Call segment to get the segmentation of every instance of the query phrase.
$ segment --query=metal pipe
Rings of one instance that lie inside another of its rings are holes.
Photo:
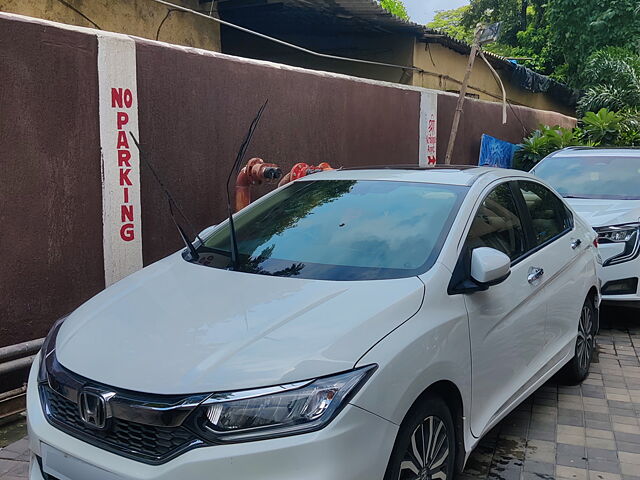
[[[36,356],[32,355],[27,357],[14,360],[4,363],[0,364],[0,377],[12,373],[25,369],[30,367],[34,360]]]
[[[44,341],[44,337],[39,339],[33,340],[14,345],[3,347],[0,348],[0,363],[33,354],[37,353],[41,347]]]
[[[26,386],[23,386],[7,392],[1,393],[0,394],[0,402],[2,402],[8,399],[25,393],[26,391]]]
[[[381,62],[371,61],[320,53],[258,32],[223,20],[212,16],[207,15],[192,9],[178,5],[162,0],[151,0],[157,3],[198,16],[214,21],[221,24],[282,45],[291,48],[301,51],[310,55],[333,60],[346,61],[365,64],[421,72],[425,72],[423,69],[413,66],[406,66]]]
[[[236,212],[244,208],[250,204],[252,200],[251,195],[251,185],[259,185],[266,180],[278,180],[282,175],[281,169],[275,164],[265,163],[261,158],[251,158],[241,170],[236,178],[235,191],[235,210]]]

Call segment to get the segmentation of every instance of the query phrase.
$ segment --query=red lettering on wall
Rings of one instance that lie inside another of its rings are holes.
[[[134,231],[134,226],[132,223],[122,224],[120,231],[120,235],[122,239],[123,240],[128,242],[134,240],[135,236]]]
[[[124,92],[124,99],[125,107],[130,109],[133,103],[133,96],[131,91],[127,88]]]
[[[123,108],[123,89],[121,88],[112,88],[111,91],[111,100],[112,98],[111,104],[112,108],[117,108],[115,107]]]
[[[117,154],[117,163],[119,170],[119,184],[122,189],[123,200],[119,206],[120,210],[121,226],[119,231],[121,239],[127,243],[135,239],[135,218],[134,205],[130,204],[130,192],[129,187],[133,186],[132,178],[129,177],[132,170],[132,162],[136,163],[132,155],[128,138],[129,111],[123,111],[132,107],[134,102],[133,94],[131,90],[127,88],[111,88],[111,106],[114,110],[117,132],[116,146]]]
[[[118,138],[116,148],[120,149],[121,148],[127,148],[128,150],[129,146],[127,136],[125,131],[119,131],[118,134]]]
[[[130,167],[129,169],[120,169],[120,174],[119,178],[120,178],[119,182],[121,186],[127,185],[132,187],[132,183],[128,176],[131,171]]]
[[[123,108],[123,106],[127,108],[131,108],[133,101],[133,97],[132,92],[128,89],[116,88],[111,88],[111,104],[112,108]]]
[[[130,151],[128,150],[118,150],[118,166],[121,167],[131,167],[130,163],[131,155]]]
[[[134,218],[133,209],[133,205],[121,205],[121,222],[133,222]]]
[[[117,129],[122,131],[122,127],[127,124],[129,120],[129,115],[125,112],[117,112]]]

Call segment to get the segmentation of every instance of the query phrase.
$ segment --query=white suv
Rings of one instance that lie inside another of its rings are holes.
[[[174,254],[111,286],[54,326],[29,377],[28,408],[32,480],[223,480],[364,480],[451,479],[486,432],[560,369],[571,383],[586,377],[594,346],[599,300],[594,231],[542,182],[527,173],[487,168],[394,169],[329,171],[306,177],[271,193],[234,216],[238,256],[231,255],[229,222],[212,229],[192,249]]]
[[[640,295],[638,287],[640,270],[640,149],[571,147],[553,153],[538,164],[532,172],[550,184],[598,233],[599,251],[603,260],[601,272],[603,301],[640,307]]]

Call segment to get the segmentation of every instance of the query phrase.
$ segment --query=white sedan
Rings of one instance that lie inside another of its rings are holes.
[[[595,234],[546,184],[528,174],[508,170],[461,168],[340,170],[314,174],[280,188],[235,215],[236,256],[232,254],[228,221],[212,229],[191,249],[171,255],[106,289],[53,327],[32,370],[28,388],[28,414],[32,480],[199,480],[206,479],[263,480],[365,480],[452,479],[483,435],[560,369],[568,382],[579,382],[587,376],[594,346],[599,302]]]

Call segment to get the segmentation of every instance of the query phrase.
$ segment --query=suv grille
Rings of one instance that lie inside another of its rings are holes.
[[[198,439],[192,432],[183,427],[160,427],[141,424],[112,417],[110,426],[105,430],[98,430],[91,428],[84,423],[80,417],[77,404],[60,395],[47,386],[41,386],[41,397],[46,406],[45,411],[49,419],[55,426],[69,434],[117,454],[148,463],[162,463],[182,452]]]

